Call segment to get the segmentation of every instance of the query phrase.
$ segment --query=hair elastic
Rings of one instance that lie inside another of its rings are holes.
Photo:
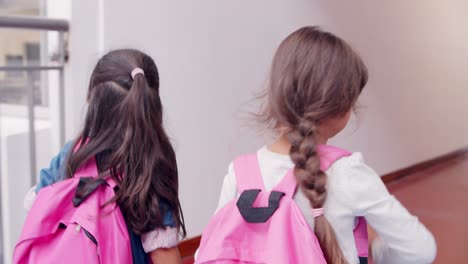
[[[324,208],[313,208],[312,211],[312,216],[315,218],[323,215],[324,213]]]
[[[140,68],[136,67],[138,68],[134,68],[131,73],[132,79],[134,79],[137,74],[143,74],[144,76],[144,71]]]

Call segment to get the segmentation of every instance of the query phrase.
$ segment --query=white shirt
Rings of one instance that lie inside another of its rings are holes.
[[[340,246],[349,264],[359,263],[353,232],[356,216],[364,216],[369,225],[378,233],[379,239],[374,241],[372,246],[374,262],[378,264],[396,263],[401,264],[425,264],[434,261],[436,253],[436,245],[433,236],[417,218],[409,213],[394,196],[389,193],[378,174],[365,164],[361,153],[355,153],[350,156],[339,159],[325,172],[328,178],[327,184],[328,190],[327,199],[324,205],[325,215],[335,231]],[[265,187],[269,192],[286,175],[287,171],[294,166],[289,156],[271,152],[266,146],[257,151],[259,164]],[[218,205],[218,210],[238,196],[236,179],[232,162],[224,181]],[[313,219],[309,202],[302,192],[298,191],[294,198],[296,203],[303,213],[313,231]]]

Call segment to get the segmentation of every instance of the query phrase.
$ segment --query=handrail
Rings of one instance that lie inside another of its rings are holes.
[[[65,67],[62,65],[58,66],[0,66],[0,71],[32,71],[51,70],[61,70]]]
[[[64,78],[65,64],[64,60],[65,54],[65,35],[69,30],[69,22],[62,19],[55,19],[36,17],[14,16],[0,16],[0,28],[37,30],[54,31],[58,32],[58,65],[48,65],[0,66],[0,72],[11,71],[26,71],[27,75],[28,87],[32,89],[27,89],[27,97],[29,137],[29,148],[31,179],[31,184],[35,186],[37,173],[36,162],[36,146],[34,105],[34,97],[33,82],[31,73],[34,71],[39,71],[58,70],[59,76],[58,102],[59,130],[59,139],[60,145],[63,145],[65,140],[65,123],[64,90],[65,82]]]
[[[0,28],[16,28],[25,29],[40,30],[59,31],[64,32],[69,31],[69,23],[67,20],[59,19],[44,18],[21,16],[0,16]]]

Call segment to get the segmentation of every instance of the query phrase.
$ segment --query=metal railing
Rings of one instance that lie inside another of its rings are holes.
[[[35,17],[11,16],[0,16],[0,27],[7,28],[31,29],[34,30],[43,30],[52,31],[67,32],[69,29],[69,25],[68,21],[60,19],[41,18]]]
[[[37,170],[35,123],[34,104],[34,97],[33,72],[40,71],[58,71],[59,75],[58,101],[59,137],[59,142],[62,146],[65,141],[65,119],[64,94],[65,78],[64,74],[65,54],[65,34],[69,29],[69,22],[65,20],[32,17],[10,16],[0,16],[0,28],[15,29],[20,29],[50,31],[54,31],[58,32],[58,53],[57,64],[53,66],[41,65],[9,66],[0,66],[0,72],[17,71],[25,71],[27,76],[27,81],[28,85],[27,90],[28,127],[31,183],[33,186],[36,182]]]

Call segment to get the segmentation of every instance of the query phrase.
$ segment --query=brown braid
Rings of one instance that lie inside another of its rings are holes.
[[[290,156],[295,165],[295,175],[302,191],[309,200],[313,208],[322,208],[326,200],[327,194],[327,176],[320,168],[320,161],[317,151],[318,126],[327,119],[342,116],[351,110],[367,81],[367,68],[361,59],[346,42],[330,33],[322,31],[316,27],[304,27],[292,33],[281,43],[274,57],[270,74],[267,93],[267,101],[260,116],[263,122],[277,129],[283,130],[291,145]],[[328,263],[333,264],[346,264],[347,262],[340,248],[333,230],[325,216],[320,216],[315,219],[315,232]]]
[[[301,120],[296,129],[287,134],[288,139],[292,145],[290,151],[291,158],[295,165],[294,173],[303,193],[309,200],[313,208],[322,208],[326,199],[327,191],[326,187],[327,179],[326,174],[320,170],[320,161],[317,150],[315,141],[316,127],[313,121],[306,120]],[[333,230],[330,224],[324,216],[315,218],[314,232],[319,240],[326,259],[327,263],[340,264],[346,264],[347,262],[342,253]]]

